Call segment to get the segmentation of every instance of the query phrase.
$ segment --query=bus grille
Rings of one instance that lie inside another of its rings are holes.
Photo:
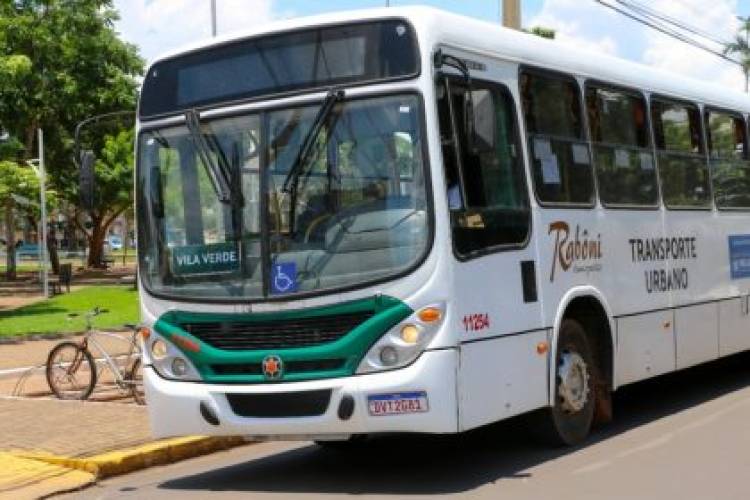
[[[250,322],[197,322],[180,324],[181,328],[214,348],[225,350],[264,350],[283,349],[315,346],[336,341],[374,315],[372,311],[356,313],[278,321]]]
[[[319,360],[309,360],[289,361],[284,363],[284,374],[306,373],[320,371],[327,371],[338,370],[342,368],[347,360],[344,359],[323,359]],[[243,364],[215,364],[210,367],[216,375],[263,375],[261,363],[245,363]]]

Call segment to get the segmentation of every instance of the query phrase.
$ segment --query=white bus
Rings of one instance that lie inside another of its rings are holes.
[[[153,432],[158,436],[193,434],[345,442],[355,436],[391,432],[456,433],[528,412],[536,429],[558,444],[583,441],[593,423],[611,419],[611,393],[619,387],[750,348],[750,170],[747,127],[750,99],[729,90],[433,9],[412,7],[357,11],[273,23],[245,36],[218,39],[163,57],[151,65],[144,80],[138,113],[136,193],[142,316],[147,329],[144,378]]]

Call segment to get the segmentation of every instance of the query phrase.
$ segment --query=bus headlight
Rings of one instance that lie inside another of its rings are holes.
[[[157,338],[152,342],[151,347],[151,352],[152,356],[155,360],[159,360],[165,358],[168,353],[168,348],[165,341]]]
[[[149,345],[149,349],[143,352],[144,357],[143,361],[144,365],[149,364],[164,378],[188,381],[199,381],[201,378],[198,372],[189,360],[185,359],[185,354],[171,342],[152,331],[152,339]]]
[[[358,366],[356,373],[361,374],[387,370],[406,366],[415,360],[427,346],[432,339],[442,323],[445,308],[444,303],[430,305],[419,310],[392,328],[372,346]]]

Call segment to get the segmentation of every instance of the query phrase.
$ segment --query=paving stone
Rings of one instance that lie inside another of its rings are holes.
[[[146,408],[141,406],[116,403],[96,402],[64,401],[49,399],[0,399],[0,413],[3,422],[0,428],[0,450],[10,451],[19,450],[35,452],[44,452],[72,457],[81,457],[138,445],[151,441]]]

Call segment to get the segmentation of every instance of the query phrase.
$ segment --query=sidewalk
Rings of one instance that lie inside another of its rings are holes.
[[[146,407],[127,403],[131,398],[120,398],[120,402],[65,401],[49,398],[21,398],[9,397],[10,389],[16,384],[11,372],[19,368],[43,364],[50,348],[58,342],[42,340],[0,345],[0,375],[4,370],[5,376],[0,378],[0,413],[2,420],[0,431],[0,499],[39,498],[58,492],[80,488],[92,483],[99,478],[175,461],[245,443],[242,438],[218,438],[196,437],[160,440],[153,440],[149,429]],[[45,387],[43,370],[28,382],[33,387]],[[94,399],[102,399],[102,395],[95,392]],[[39,393],[34,390],[24,394]]]
[[[74,490],[93,483],[99,478],[175,461],[224,449],[244,443],[242,438],[219,438],[193,437],[153,441],[150,434],[145,407],[118,403],[63,401],[51,399],[0,399],[0,415],[4,416],[0,435],[0,499],[9,498],[17,499],[42,497],[57,492]]]

